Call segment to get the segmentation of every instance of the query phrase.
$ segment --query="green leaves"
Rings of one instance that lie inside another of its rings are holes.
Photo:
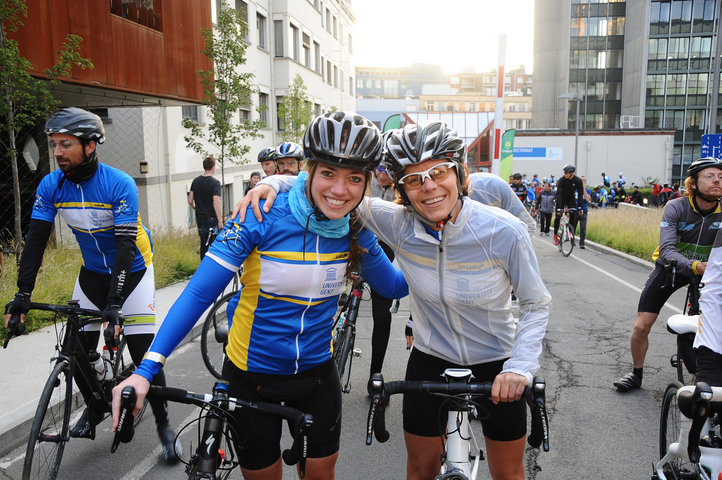
[[[306,93],[306,87],[301,76],[296,74],[292,85],[289,89],[289,93],[283,99],[279,106],[278,114],[283,123],[284,131],[280,133],[283,141],[292,141],[298,143],[302,143],[303,135],[313,116],[313,107]]]

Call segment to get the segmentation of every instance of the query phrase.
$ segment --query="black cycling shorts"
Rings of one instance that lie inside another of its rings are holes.
[[[308,440],[308,458],[320,458],[330,456],[339,450],[341,423],[341,386],[337,370],[333,360],[296,375],[281,375],[261,374],[243,371],[226,359],[223,369],[223,378],[229,382],[229,396],[251,401],[270,401],[287,405],[313,416],[313,423]],[[234,414],[240,428],[236,445],[241,467],[250,470],[258,470],[270,466],[278,460],[281,454],[280,443],[282,431],[282,419],[244,408],[236,410]]]
[[[495,406],[488,398],[478,397],[474,400],[479,406],[477,407],[483,430],[485,436],[495,441],[511,441],[521,439],[526,433],[527,424],[526,415],[526,402],[522,399],[515,402],[501,402]],[[406,432],[423,437],[439,437],[446,427],[447,412],[452,403],[439,396],[424,394],[404,394],[403,405],[403,427]],[[460,366],[413,349],[407,365],[406,380],[418,380],[441,381],[440,375],[448,368],[471,368],[475,381],[492,382],[503,367],[504,360],[469,366]]]
[[[696,377],[697,382],[703,381],[712,386],[722,386],[722,355],[704,346],[700,346],[696,351],[696,362],[697,366]]]
[[[658,314],[671,295],[677,290],[689,284],[690,278],[677,272],[674,281],[674,288],[670,286],[663,288],[667,280],[667,273],[664,267],[655,263],[655,268],[650,274],[640,296],[637,312],[646,312]]]

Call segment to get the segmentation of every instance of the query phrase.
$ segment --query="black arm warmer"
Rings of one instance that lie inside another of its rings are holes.
[[[37,274],[41,265],[46,246],[54,223],[41,220],[31,219],[25,239],[25,247],[24,247],[18,273],[17,285],[20,292],[31,294],[33,291]]]
[[[114,235],[117,251],[108,293],[108,305],[122,305],[126,297],[125,286],[130,274],[136,251],[137,224],[124,224],[115,226],[115,235]]]

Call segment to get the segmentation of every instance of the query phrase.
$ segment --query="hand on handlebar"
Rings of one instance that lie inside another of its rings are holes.
[[[522,375],[510,372],[505,372],[496,376],[492,385],[491,399],[494,404],[498,404],[500,402],[512,402],[521,399],[524,390],[528,385],[528,379]]]
[[[30,308],[30,294],[18,292],[11,301],[6,304],[4,314],[4,324],[7,329],[9,321],[13,315],[20,314],[20,321],[23,325]]]
[[[107,305],[101,315],[104,327],[104,335],[106,339],[106,343],[111,343],[111,340],[117,339],[125,319],[119,305]],[[114,341],[111,346],[115,346]]]
[[[150,388],[150,382],[142,376],[133,373],[132,375],[112,389],[112,408],[113,432],[117,429],[121,410],[122,398],[122,391],[126,386],[130,386],[134,387],[136,394],[136,400],[135,407],[133,410],[133,415],[136,416],[140,413],[144,400]]]
[[[262,222],[262,214],[259,207],[259,203],[262,198],[266,200],[263,209],[265,213],[269,212],[274,202],[277,195],[276,191],[268,185],[262,184],[258,184],[253,188],[237,203],[231,216],[233,219],[240,213],[239,222],[240,224],[244,221],[248,206],[251,206],[257,221]]]

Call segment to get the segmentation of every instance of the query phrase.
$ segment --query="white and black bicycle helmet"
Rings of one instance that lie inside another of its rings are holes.
[[[104,143],[104,129],[102,121],[99,116],[91,112],[75,107],[68,107],[55,112],[47,121],[44,130],[46,134],[50,135],[54,133],[58,133],[71,135],[85,141],[94,141],[99,144]]]
[[[722,162],[716,158],[710,157],[704,157],[697,160],[690,164],[687,171],[687,176],[692,177],[696,179],[699,172],[707,168],[714,167],[722,169]]]
[[[336,111],[316,117],[311,123],[304,134],[304,155],[310,160],[345,168],[360,170],[366,172],[371,172],[378,166],[381,159],[382,136],[378,128],[370,121],[357,113]]]
[[[303,160],[304,156],[303,150],[301,146],[296,143],[292,142],[284,142],[277,146],[275,150],[273,159],[276,160],[284,158],[291,158],[295,159],[299,161]]]
[[[465,161],[465,147],[464,143],[455,130],[449,129],[443,121],[433,121],[424,125],[408,124],[389,137],[386,144],[387,151],[386,160],[387,171],[391,174],[395,181],[403,202],[408,206],[409,202],[402,186],[397,182],[404,174],[406,167],[432,159],[445,159],[455,163],[459,185],[459,195],[462,196],[462,186],[464,182],[464,170],[462,166]]]

